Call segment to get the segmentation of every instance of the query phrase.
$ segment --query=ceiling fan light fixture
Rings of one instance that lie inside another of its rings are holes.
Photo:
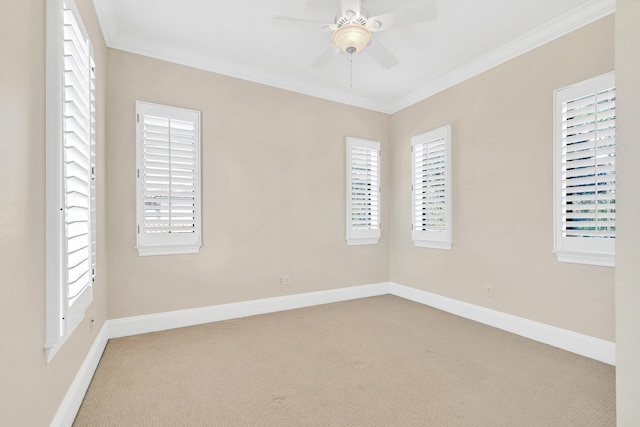
[[[355,23],[351,23],[339,27],[334,32],[332,36],[332,42],[340,49],[345,52],[350,54],[358,52],[368,45],[371,41],[372,36],[370,30],[365,26]]]

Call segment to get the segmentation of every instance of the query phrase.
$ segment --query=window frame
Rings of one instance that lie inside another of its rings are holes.
[[[199,252],[202,245],[201,234],[201,200],[202,196],[201,189],[201,132],[200,111],[171,106],[140,101],[136,101],[136,213],[137,223],[136,233],[137,249],[140,256],[148,256],[186,254],[194,254]],[[145,168],[144,147],[144,114],[155,117],[166,118],[170,120],[191,121],[194,125],[194,135],[195,141],[194,154],[195,158],[194,165],[194,229],[193,234],[181,233],[172,233],[153,235],[144,235],[144,203]]]
[[[564,222],[565,214],[563,200],[563,190],[566,186],[563,171],[563,122],[563,105],[586,96],[594,95],[606,90],[615,89],[615,72],[609,72],[554,91],[554,245],[553,250],[559,262],[573,263],[611,267],[615,267],[615,231],[613,238],[606,238],[568,237],[564,235]],[[605,174],[609,179],[613,175],[614,183],[613,193],[615,198],[615,172]],[[614,225],[615,229],[615,201],[614,203]],[[614,165],[615,169],[615,146],[614,149]],[[594,178],[594,185],[598,185]],[[597,128],[593,130],[597,132]]]
[[[436,129],[411,137],[411,212],[412,240],[416,247],[450,250],[453,244],[452,237],[452,179],[451,175],[452,162],[451,125],[446,125]],[[445,206],[444,221],[444,230],[419,230],[417,218],[416,218],[418,210],[422,205],[422,211],[426,210],[426,201],[420,204],[416,203],[419,197],[424,200],[424,191],[422,192],[423,196],[419,196],[418,191],[421,191],[416,184],[420,178],[424,183],[425,175],[418,177],[416,167],[418,146],[425,146],[438,140],[443,140],[445,161],[444,170],[444,183],[445,187],[444,202]]]
[[[45,219],[46,223],[45,242],[46,251],[45,296],[45,360],[48,364],[80,323],[93,299],[93,286],[96,270],[96,192],[95,172],[96,160],[96,128],[95,65],[91,42],[74,0],[50,0],[46,6],[46,209]],[[78,66],[77,70],[88,85],[83,91],[67,95],[67,88],[82,88],[78,81],[67,80],[66,55],[73,59],[73,54],[65,50],[65,15],[73,17],[73,33],[82,39],[74,47],[86,50],[86,64],[73,62],[77,65],[86,65],[86,69]],[[75,277],[85,283],[70,302],[68,277],[79,270],[83,274]],[[64,108],[68,104],[74,104],[74,99],[81,100],[84,95],[87,110],[74,112],[72,108]],[[83,149],[87,151],[74,156],[84,159],[79,162],[65,158],[73,151]],[[79,194],[86,202],[85,206],[71,201],[71,193]],[[64,127],[72,120],[77,122],[80,127],[73,131]],[[86,246],[74,247],[77,239],[85,240]],[[80,231],[69,231],[79,223],[85,223],[86,229],[80,224]],[[77,252],[87,258],[72,259]],[[78,219],[77,210],[85,211]],[[69,134],[74,134],[74,138],[66,139]],[[70,180],[75,180],[74,188]]]
[[[346,239],[347,245],[360,245],[377,244],[381,236],[381,217],[380,213],[381,201],[381,142],[351,137],[346,137]],[[375,224],[369,223],[367,228],[356,227],[354,223],[353,211],[354,207],[353,199],[354,195],[354,165],[353,161],[354,157],[354,150],[366,150],[367,156],[371,153],[375,154],[375,176],[371,177],[367,171],[367,182],[373,179],[376,184],[374,191],[368,191],[367,195],[369,202],[374,201],[375,207],[370,214],[375,221]]]

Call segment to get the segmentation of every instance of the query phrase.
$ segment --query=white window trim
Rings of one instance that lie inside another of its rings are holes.
[[[136,172],[137,184],[137,247],[140,256],[172,255],[179,254],[192,254],[200,252],[201,242],[201,213],[200,148],[201,144],[200,137],[200,111],[136,101],[136,158],[137,168]],[[144,232],[144,151],[143,141],[144,135],[144,114],[160,117],[193,122],[195,126],[195,174],[194,220],[194,232],[190,234],[176,233],[159,236],[145,237]]]
[[[611,267],[615,267],[615,238],[605,239],[570,238],[564,237],[562,228],[563,214],[562,188],[563,184],[562,157],[563,153],[562,138],[563,127],[562,122],[563,106],[564,102],[601,91],[615,86],[615,72],[610,72],[555,91],[554,96],[554,247],[554,251],[559,262],[573,263]]]
[[[84,317],[85,313],[93,298],[93,280],[95,274],[95,110],[94,87],[89,88],[90,123],[89,127],[91,180],[89,192],[89,201],[90,216],[88,227],[88,239],[90,247],[88,258],[90,279],[88,285],[79,295],[70,307],[67,301],[68,297],[66,246],[64,178],[64,138],[63,130],[64,112],[63,105],[65,101],[64,92],[65,77],[64,64],[64,3],[73,14],[80,33],[88,42],[88,66],[92,67],[93,55],[89,39],[76,6],[73,0],[48,0],[46,4],[46,226],[45,326],[45,359],[48,364],[57,353]],[[87,70],[90,74],[89,79],[94,79],[93,71]]]
[[[451,170],[452,160],[451,137],[451,125],[447,125],[412,137],[411,142],[411,152],[412,206],[411,214],[412,234],[412,239],[415,246],[420,247],[438,249],[450,250],[452,246],[452,187]],[[416,147],[431,142],[436,141],[441,139],[444,141],[445,149],[445,229],[441,231],[418,230],[416,218],[416,214],[418,207],[416,201],[418,197],[416,182],[418,178],[416,168]]]
[[[346,142],[346,237],[347,245],[357,245],[378,244],[381,235],[380,210],[380,171],[381,167],[380,142],[350,137],[347,137]],[[353,210],[353,149],[367,150],[366,151],[376,156],[377,169],[373,178],[377,184],[372,193],[373,199],[378,200],[373,212],[377,221],[368,228],[364,229],[357,229],[354,227],[352,214]]]

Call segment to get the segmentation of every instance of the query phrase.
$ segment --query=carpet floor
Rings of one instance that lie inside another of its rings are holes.
[[[615,426],[615,367],[577,355],[391,295],[387,295],[109,340],[73,426],[546,426]]]

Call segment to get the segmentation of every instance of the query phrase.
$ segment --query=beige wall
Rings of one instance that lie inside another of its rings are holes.
[[[110,318],[138,315],[388,281],[388,263],[387,190],[383,188],[383,220],[382,241],[377,245],[347,246],[345,240],[345,138],[351,136],[381,141],[383,156],[387,154],[389,116],[199,70],[109,49],[108,212],[110,271],[108,309]],[[203,246],[200,253],[192,255],[139,257],[135,246],[135,100],[172,105],[201,111],[202,135],[202,178]],[[291,285],[279,286],[279,275],[290,274]],[[382,172],[383,182],[389,182],[386,167]]]
[[[616,327],[617,359],[616,363],[617,407],[618,427],[640,426],[640,224],[638,220],[640,216],[640,145],[640,120],[640,49],[638,45],[640,38],[640,0],[617,0],[616,41],[617,131],[617,183],[619,201],[617,207],[616,272]]]
[[[552,90],[612,70],[614,19],[606,18],[390,116],[105,48],[90,0],[76,0],[94,44],[98,70],[98,193],[99,273],[91,312],[97,321],[92,330],[86,318],[49,366],[44,364],[44,174],[45,158],[44,41],[45,1],[11,1],[6,6],[13,13],[0,15],[0,53],[13,59],[0,66],[0,117],[5,138],[0,145],[0,260],[5,298],[0,298],[0,333],[6,341],[0,348],[0,425],[48,426],[105,318],[115,318],[386,281],[396,282],[608,340],[614,341],[614,269],[558,263],[552,253]],[[192,108],[202,111],[203,247],[199,255],[139,257],[135,248],[135,100]],[[632,163],[640,156],[637,146],[625,142],[638,134],[638,70],[635,23],[639,14],[637,0],[620,0],[617,7],[629,16],[616,25],[618,34],[616,63],[620,102],[628,107],[626,120],[621,106],[619,134],[620,229],[627,233],[618,242],[617,292],[618,412],[620,426],[633,425],[640,417],[637,412],[639,343],[637,241],[638,201],[629,197],[640,178]],[[410,137],[450,122],[453,126],[454,246],[450,252],[412,247],[410,236]],[[383,232],[379,246],[348,247],[345,243],[345,136],[381,140],[383,155]],[[278,275],[291,275],[289,287],[278,286]],[[482,296],[485,283],[494,286],[494,298]],[[590,48],[570,50],[586,39]]]
[[[3,59],[0,69],[0,118],[3,135],[0,146],[0,260],[2,297],[0,301],[0,335],[3,341],[0,347],[0,426],[44,426],[50,423],[106,317],[106,278],[107,272],[105,220],[105,190],[104,157],[106,50],[90,0],[76,0],[94,45],[97,69],[98,134],[97,147],[100,158],[98,173],[98,277],[95,285],[94,302],[88,311],[95,314],[96,322],[91,329],[87,316],[48,366],[45,362],[44,352],[45,330],[45,1],[27,1],[14,0],[3,2],[0,17],[0,53]]]
[[[553,90],[613,70],[614,66],[613,44],[614,20],[611,16],[525,54],[392,115],[391,123],[391,221],[390,272],[392,281],[449,297],[607,340],[614,341],[614,269],[557,262],[553,252]],[[453,167],[453,247],[451,251],[417,248],[411,242],[410,185],[410,137],[450,123],[452,127]],[[493,287],[494,296],[490,298],[483,295],[485,284]]]

